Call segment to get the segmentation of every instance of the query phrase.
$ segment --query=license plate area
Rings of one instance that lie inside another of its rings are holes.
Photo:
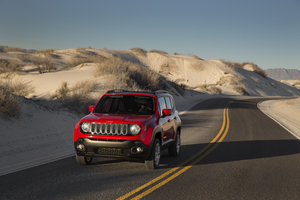
[[[95,149],[95,153],[102,155],[122,155],[122,149],[120,148],[109,148],[99,147]]]

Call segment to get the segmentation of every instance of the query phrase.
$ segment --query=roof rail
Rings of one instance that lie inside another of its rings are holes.
[[[121,92],[130,92],[128,90],[122,89],[113,89],[115,90],[110,90],[106,92],[108,93]]]
[[[157,90],[156,89],[155,94],[164,93],[170,93],[168,91],[164,90]]]

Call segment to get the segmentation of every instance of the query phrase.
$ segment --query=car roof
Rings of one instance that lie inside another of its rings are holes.
[[[157,90],[153,92],[149,91],[132,91],[121,89],[114,89],[116,90],[111,90],[107,91],[106,95],[107,94],[111,94],[110,93],[114,94],[118,93],[119,94],[143,94],[150,95],[161,96],[161,94],[166,94],[171,96],[169,92],[164,90]]]

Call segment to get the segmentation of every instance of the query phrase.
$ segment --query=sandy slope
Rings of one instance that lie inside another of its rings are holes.
[[[258,105],[259,109],[276,121],[276,122],[280,124],[299,139],[300,139],[300,98],[296,98],[298,99],[286,100],[273,100],[265,101],[261,103]]]

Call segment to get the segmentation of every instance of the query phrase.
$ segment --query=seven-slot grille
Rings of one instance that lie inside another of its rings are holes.
[[[127,135],[128,131],[128,124],[119,124],[101,123],[92,123],[91,125],[90,132],[91,134],[104,135]]]

